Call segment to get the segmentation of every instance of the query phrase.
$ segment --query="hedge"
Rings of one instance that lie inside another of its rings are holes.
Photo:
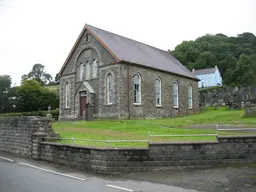
[[[10,113],[0,114],[0,116],[46,116],[49,112],[50,111],[33,111],[31,112],[24,112],[14,113]],[[50,113],[51,113],[54,119],[58,119],[59,114],[59,110],[51,110]]]

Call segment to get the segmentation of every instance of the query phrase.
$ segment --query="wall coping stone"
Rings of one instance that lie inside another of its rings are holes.
[[[246,135],[244,136],[219,136],[218,139],[244,139],[242,138],[246,139],[251,138],[252,139],[256,139],[256,136],[250,136]]]
[[[33,136],[47,136],[47,133],[41,132],[36,132],[31,135]]]
[[[194,142],[153,142],[148,144],[151,145],[155,145],[153,146],[164,145],[189,145],[194,144],[192,145],[196,144],[200,145],[215,144],[219,144],[219,142],[217,141],[212,141],[200,142],[196,142],[192,141]]]
[[[99,147],[91,147],[78,145],[72,144],[66,144],[50,142],[42,142],[39,144],[46,145],[52,145],[57,146],[70,147],[74,148],[87,149],[103,151],[120,151],[124,150],[129,151],[129,150],[134,151],[148,151],[148,148],[115,148]]]

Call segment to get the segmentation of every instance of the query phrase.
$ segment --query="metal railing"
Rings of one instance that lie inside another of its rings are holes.
[[[78,138],[73,138],[75,137],[69,138],[64,138],[50,137],[46,137],[43,139],[48,142],[50,140],[61,140],[72,141],[72,143],[76,143],[74,142],[79,141],[90,142],[95,143],[93,142],[105,143],[107,145],[110,143],[147,143],[150,141],[148,140],[113,140],[109,139],[103,140],[92,139]]]
[[[148,136],[151,137],[205,137],[212,136],[210,137],[215,136],[217,137],[221,134],[218,132],[223,131],[239,131],[237,132],[242,131],[256,131],[256,128],[219,128],[219,125],[216,125],[216,133],[208,134],[175,134],[167,135],[169,134],[161,135],[151,135],[150,131],[148,131]]]
[[[74,144],[80,141],[84,142],[99,143],[105,143],[106,146],[108,146],[112,143],[146,143],[148,146],[148,144],[150,141],[150,137],[213,137],[215,136],[216,138],[221,135],[220,134],[221,131],[232,131],[236,132],[243,131],[256,131],[256,128],[219,128],[219,125],[216,125],[216,131],[215,133],[203,134],[160,134],[152,135],[150,131],[148,131],[148,140],[113,140],[108,138],[104,140],[91,139],[79,138],[73,138],[75,137],[70,138],[52,137],[45,137],[44,140],[47,141],[53,140],[64,141],[71,141],[72,144]]]

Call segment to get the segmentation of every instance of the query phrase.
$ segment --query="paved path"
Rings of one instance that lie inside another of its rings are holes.
[[[178,192],[196,192],[196,190],[191,190],[164,184],[159,184],[152,182],[142,181],[138,181],[131,179],[126,179],[110,177],[96,176],[92,174],[77,171],[60,166],[45,163],[16,157],[9,154],[0,152],[0,192],[44,192],[48,191],[61,192],[102,192],[126,192],[124,191],[133,192],[171,192],[169,191]]]

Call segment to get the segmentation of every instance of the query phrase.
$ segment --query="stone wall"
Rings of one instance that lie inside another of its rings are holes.
[[[61,164],[70,167],[81,169],[91,170],[96,172],[105,173],[110,173],[115,174],[115,173],[136,171],[141,170],[145,170],[145,166],[144,161],[148,160],[148,149],[111,149],[97,148],[77,146],[55,143],[45,142],[41,142],[40,147],[40,159],[46,161]]]
[[[256,118],[256,105],[250,105],[245,107],[245,112],[244,116],[247,117],[251,117],[255,116]]]
[[[151,158],[151,166],[155,167],[178,166],[208,166],[222,164],[237,164],[252,163],[256,163],[256,137],[220,137],[217,142],[184,143],[172,143],[168,144],[166,143],[151,144],[149,149],[150,153],[149,154]]]
[[[256,137],[240,137],[221,137],[215,142],[183,143],[150,143],[148,149],[115,149],[93,148],[60,144],[47,142],[41,142],[39,154],[39,159],[80,169],[92,170],[98,172],[115,174],[127,172],[148,171],[163,169],[168,169],[176,167],[182,167],[186,166],[195,167],[209,166],[221,164],[235,164],[256,163]]]
[[[31,156],[33,151],[33,140],[34,136],[33,135],[38,132],[44,132],[44,135],[46,135],[46,132],[50,132],[51,130],[49,127],[49,122],[46,118],[42,117],[0,117],[0,151],[4,151],[23,156]]]
[[[255,103],[256,101],[256,88],[254,87],[250,88],[249,90],[247,89],[242,88],[238,89],[237,87],[211,87],[213,88],[200,89],[199,94],[200,92],[199,97],[200,105],[203,106],[211,106],[217,104],[217,105],[221,105],[231,103],[229,102],[235,103],[241,107],[241,102],[247,103],[248,102]]]

